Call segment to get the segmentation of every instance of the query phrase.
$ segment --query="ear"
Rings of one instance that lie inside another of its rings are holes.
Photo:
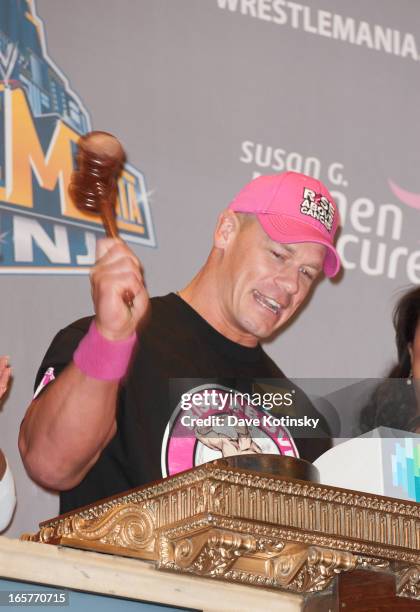
[[[240,221],[236,213],[232,210],[226,209],[219,215],[214,234],[214,247],[221,249],[225,249],[236,236],[239,232],[240,228]]]
[[[408,349],[410,357],[410,363],[412,367],[413,361],[413,350],[412,343],[409,343],[408,345]]]

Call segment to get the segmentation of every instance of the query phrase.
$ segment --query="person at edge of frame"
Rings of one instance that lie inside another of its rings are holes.
[[[0,448],[0,532],[4,531],[9,524],[12,518],[16,503],[16,496],[13,476],[6,457]],[[4,399],[8,386],[11,374],[11,369],[9,363],[9,358],[6,356],[0,356],[0,401]]]
[[[381,426],[389,427],[405,431],[420,433],[420,287],[414,287],[402,295],[396,304],[393,315],[393,321],[397,351],[397,361],[391,369],[386,379],[379,384],[362,410],[360,416],[360,428],[363,433]]]

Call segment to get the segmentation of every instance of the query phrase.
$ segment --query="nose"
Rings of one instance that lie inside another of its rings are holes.
[[[290,296],[295,295],[299,290],[299,283],[300,279],[299,272],[299,268],[290,267],[282,273],[276,276],[275,281],[278,287],[282,287],[288,294]]]

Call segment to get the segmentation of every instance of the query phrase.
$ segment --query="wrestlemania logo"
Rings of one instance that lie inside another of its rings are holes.
[[[67,80],[47,54],[42,21],[37,17],[33,0],[0,0],[0,140],[3,146],[0,146],[0,273],[83,273],[93,264],[96,238],[104,232],[99,217],[86,215],[78,211],[68,193],[68,186],[75,162],[76,146],[79,136],[91,130],[88,113],[76,94],[71,91]],[[126,163],[118,183],[117,222],[122,238],[129,242],[153,246],[155,242],[144,175]]]

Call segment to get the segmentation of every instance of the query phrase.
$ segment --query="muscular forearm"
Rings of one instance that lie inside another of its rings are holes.
[[[72,362],[45,390],[40,397],[33,401],[22,424],[19,440],[19,447],[25,467],[33,479],[44,486],[57,490],[65,490],[77,485],[96,461],[100,453],[116,432],[116,401],[119,382],[98,380],[84,375]]]
[[[96,462],[101,452],[116,433],[116,408],[119,380],[124,376],[140,322],[146,319],[150,301],[144,285],[140,262],[121,240],[105,239],[97,242],[97,261],[91,272],[91,283],[95,312],[94,324],[72,352],[73,361],[42,393],[30,406],[21,427],[19,446],[26,469],[35,481],[51,489],[64,490],[76,486]],[[61,363],[68,361],[68,353],[59,350],[60,344],[59,340],[51,354],[64,353]],[[134,298],[128,308],[124,298],[128,291]],[[55,364],[47,359],[48,366]]]

